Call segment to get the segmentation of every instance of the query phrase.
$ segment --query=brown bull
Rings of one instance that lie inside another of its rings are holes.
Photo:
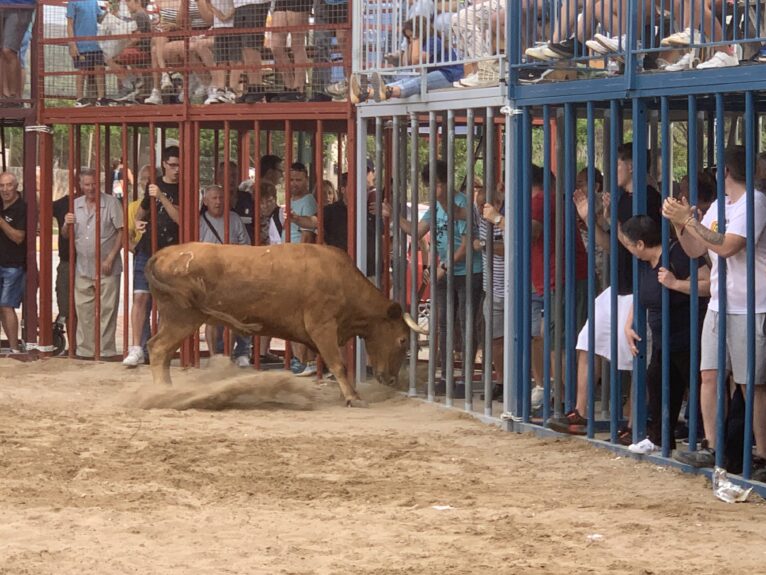
[[[159,330],[148,342],[152,374],[155,383],[171,383],[169,367],[172,356],[186,337],[194,333],[204,323],[223,324],[244,335],[272,336],[304,344],[319,353],[337,380],[348,405],[362,403],[353,383],[349,383],[339,349],[353,336],[365,338],[367,351],[376,376],[380,382],[389,384],[395,381],[408,347],[410,328],[420,330],[410,316],[403,313],[400,305],[387,299],[353,264],[347,254],[335,248],[310,244],[293,244],[265,247],[189,243],[162,249],[148,261],[144,270],[160,315]]]

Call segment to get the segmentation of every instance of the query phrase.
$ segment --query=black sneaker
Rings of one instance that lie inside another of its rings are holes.
[[[587,431],[587,420],[580,415],[576,409],[571,411],[562,417],[551,417],[547,422],[547,427],[557,432],[575,435],[585,435]]]
[[[518,70],[520,84],[534,84],[541,81],[554,70],[547,68],[543,68],[531,66],[523,67]]]
[[[575,45],[576,41],[574,37],[571,37],[563,41],[555,43],[550,41],[547,48],[558,55],[562,59],[567,59],[575,57]]]
[[[678,451],[674,452],[673,457],[678,461],[696,468],[711,468],[715,466],[715,452],[713,449],[709,448],[707,440],[703,440],[700,449],[696,451]]]
[[[94,100],[93,100],[89,98],[80,98],[75,101],[74,106],[75,107],[80,108],[92,106],[94,104]]]

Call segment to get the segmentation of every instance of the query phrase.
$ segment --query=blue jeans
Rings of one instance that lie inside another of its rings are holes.
[[[391,87],[400,87],[400,98],[407,98],[420,92],[421,80],[421,76],[415,76],[400,80],[388,85]],[[426,76],[426,91],[452,87],[452,84],[441,71],[436,70],[429,72]]]
[[[11,308],[18,308],[21,304],[24,295],[26,272],[24,268],[18,267],[0,267],[0,307]]]
[[[232,357],[235,359],[242,356],[249,356],[252,341],[250,337],[246,337],[233,333],[235,342]],[[220,354],[224,353],[223,332],[223,326],[217,326],[218,339],[217,348],[215,352]]]

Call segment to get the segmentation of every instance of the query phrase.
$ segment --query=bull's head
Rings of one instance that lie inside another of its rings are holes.
[[[395,385],[403,361],[408,351],[410,330],[427,335],[427,331],[421,328],[409,314],[403,314],[401,306],[397,303],[392,302],[387,311],[386,317],[376,325],[372,326],[366,341],[366,346],[371,366],[378,381],[383,384],[390,385]]]

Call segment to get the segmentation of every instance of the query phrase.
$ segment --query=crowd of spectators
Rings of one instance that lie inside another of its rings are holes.
[[[75,105],[79,107],[145,103],[153,105],[182,102],[186,96],[198,104],[251,103],[270,101],[327,101],[331,99],[324,89],[332,83],[333,70],[350,64],[341,60],[347,46],[348,0],[119,0],[108,2],[100,0],[70,0],[66,6],[68,48],[75,71]],[[110,90],[109,76],[116,78],[117,91]],[[312,32],[311,23],[320,27]]]

